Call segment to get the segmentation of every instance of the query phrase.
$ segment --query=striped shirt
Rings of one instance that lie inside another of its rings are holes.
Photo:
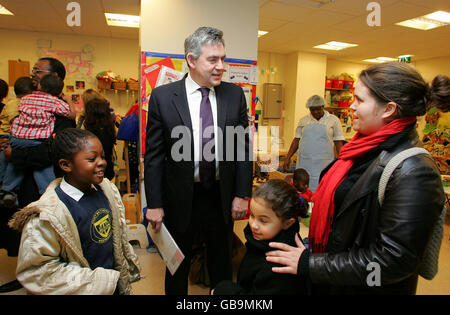
[[[70,108],[67,103],[49,94],[38,91],[36,91],[31,94],[22,97],[18,106],[19,116],[13,122],[11,126],[11,133],[14,137],[24,139],[45,139],[50,137],[54,128],[55,118],[55,114],[67,117],[70,113]]]

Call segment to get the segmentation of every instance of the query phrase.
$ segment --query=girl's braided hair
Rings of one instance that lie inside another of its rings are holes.
[[[51,145],[52,158],[55,165],[58,165],[58,161],[61,159],[65,159],[73,162],[74,155],[82,150],[83,150],[89,138],[95,138],[95,135],[89,131],[75,128],[68,128],[56,133]]]

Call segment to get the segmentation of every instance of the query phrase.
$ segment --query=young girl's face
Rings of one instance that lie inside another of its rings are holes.
[[[88,138],[82,150],[75,154],[71,162],[69,160],[69,171],[66,171],[65,177],[68,183],[81,190],[81,191],[85,191],[89,188],[91,184],[99,184],[103,181],[105,168],[107,163],[104,158],[104,154],[102,146],[100,142],[97,138],[91,137],[93,138]]]
[[[253,236],[257,240],[269,240],[274,238],[281,230],[286,229],[290,226],[289,221],[284,221],[279,217],[276,214],[268,204],[263,200],[259,198],[252,198],[250,206],[251,213],[249,219],[249,223]]]

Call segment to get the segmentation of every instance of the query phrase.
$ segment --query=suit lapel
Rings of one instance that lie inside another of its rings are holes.
[[[192,125],[187,97],[185,84],[186,76],[182,79],[182,80],[176,82],[180,82],[179,83],[173,94],[173,103],[178,112],[179,115],[185,126],[187,126],[190,130],[192,135]]]
[[[222,84],[216,87],[215,88],[217,107],[217,122],[218,128],[224,132],[225,132],[225,125],[227,109],[227,103],[225,100],[225,95],[224,93]]]

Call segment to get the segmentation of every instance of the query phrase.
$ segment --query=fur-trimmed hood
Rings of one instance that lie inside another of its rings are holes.
[[[32,218],[39,215],[41,211],[40,210],[39,208],[35,206],[30,206],[32,207],[26,207],[19,211],[15,213],[9,221],[8,224],[9,227],[20,232],[22,232],[23,229],[26,223]]]

